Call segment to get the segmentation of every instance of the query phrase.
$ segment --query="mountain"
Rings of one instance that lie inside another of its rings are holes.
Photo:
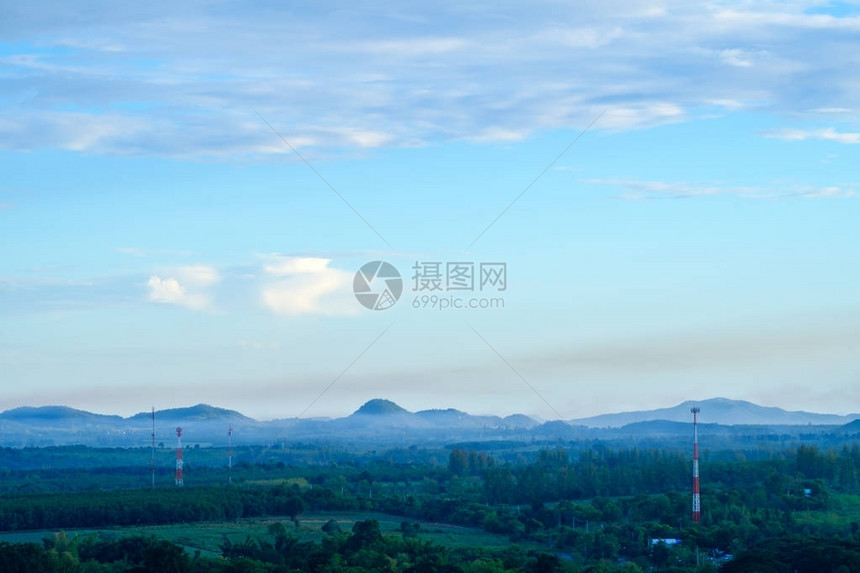
[[[713,423],[725,425],[841,425],[860,417],[860,413],[844,416],[829,414],[812,413],[803,411],[788,411],[780,408],[760,406],[751,402],[721,398],[713,398],[701,401],[687,401],[672,407],[652,410],[615,413],[571,420],[571,424],[583,425],[594,428],[611,427],[620,427],[639,422],[659,420],[690,423],[692,419],[690,408],[695,406],[700,408],[699,421],[703,423]]]
[[[857,419],[845,425],[840,429],[847,433],[860,433],[860,419]]]
[[[13,409],[0,413],[0,419],[17,422],[40,422],[45,424],[78,423],[113,423],[120,422],[124,419],[119,416],[98,414],[63,406],[25,407],[27,406]]]
[[[189,407],[160,410],[156,411],[156,419],[163,421],[173,420],[178,422],[195,421],[215,421],[224,420],[231,421],[254,422],[254,420],[236,411],[216,407],[205,404],[200,404]],[[151,412],[142,412],[127,419],[136,422],[149,420],[151,417]]]
[[[367,402],[346,419],[339,419],[346,423],[360,421],[364,426],[371,424],[378,428],[383,428],[387,425],[394,429],[413,428],[432,429],[436,428],[453,429],[493,429],[512,428],[527,429],[539,425],[537,421],[525,415],[513,415],[503,419],[497,416],[481,415],[473,415],[453,408],[424,410],[412,413],[391,401],[383,399],[374,399]],[[364,417],[374,417],[369,419]]]
[[[528,416],[521,414],[514,414],[505,417],[502,421],[506,426],[514,428],[533,428],[541,424],[540,422]]]
[[[395,403],[391,401],[383,399],[372,399],[365,403],[356,411],[351,415],[354,416],[368,415],[377,416],[403,414],[409,414],[409,412]]]
[[[472,415],[456,409],[451,408],[447,409],[436,409],[419,411],[414,415],[440,427],[481,428],[492,428],[497,429],[502,428],[515,429],[513,428],[528,429],[536,426],[540,423],[525,415],[513,415],[503,418],[487,415]]]

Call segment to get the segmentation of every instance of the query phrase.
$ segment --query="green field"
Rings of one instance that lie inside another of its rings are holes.
[[[225,537],[235,543],[243,541],[247,536],[269,538],[268,527],[273,523],[280,521],[286,525],[289,532],[300,537],[304,541],[320,541],[324,535],[320,529],[328,520],[335,519],[345,533],[350,531],[356,521],[371,519],[377,520],[383,533],[400,536],[400,524],[407,519],[378,513],[340,512],[308,513],[301,518],[299,528],[295,527],[288,517],[249,518],[228,522],[204,522],[198,523],[66,531],[69,537],[98,533],[103,538],[111,538],[126,535],[150,535],[182,545],[192,555],[199,550],[203,556],[215,557],[221,554],[219,546]],[[506,536],[489,533],[481,529],[447,524],[417,521],[420,525],[418,535],[421,540],[448,547],[466,547],[503,548],[511,544]],[[20,543],[25,542],[40,542],[43,538],[52,536],[54,532],[42,530],[10,533],[0,533],[0,542]],[[526,542],[526,548],[539,548],[532,542]]]
[[[818,511],[800,511],[795,513],[795,519],[798,523],[819,526],[825,525],[835,528],[850,528],[852,523],[860,523],[860,495],[850,494],[831,494],[831,500],[832,508],[828,510]]]

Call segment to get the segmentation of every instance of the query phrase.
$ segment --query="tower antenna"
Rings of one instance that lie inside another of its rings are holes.
[[[155,486],[155,444],[156,446],[155,437],[155,410],[153,405],[152,410],[152,417],[151,415],[152,422],[151,445],[151,486],[154,490]]]
[[[229,442],[228,455],[228,480],[231,485],[232,483],[232,469],[233,447],[233,429],[231,424],[228,431]]]
[[[693,415],[694,442],[693,443],[693,474],[692,513],[692,519],[694,523],[699,523],[701,519],[700,488],[699,477],[699,463],[698,440],[697,415],[700,411],[700,407],[692,407],[690,411]]]
[[[175,485],[180,487],[184,485],[183,469],[182,446],[181,440],[182,432],[182,427],[176,427],[177,439],[176,466]]]

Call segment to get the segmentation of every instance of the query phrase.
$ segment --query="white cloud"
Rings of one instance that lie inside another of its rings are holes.
[[[737,110],[745,108],[747,104],[736,100],[726,99],[713,99],[711,100],[706,100],[705,104],[706,103],[712,105],[721,107],[726,108],[730,110]]]
[[[854,110],[847,108],[830,107],[830,108],[825,107],[811,110],[813,113],[830,114],[849,114],[854,112]]]
[[[150,288],[149,297],[149,301],[175,304],[179,304],[186,295],[184,290],[176,279],[171,278],[163,279],[157,276],[151,276],[146,284]]]
[[[824,187],[815,189],[811,189],[801,195],[806,198],[838,198],[853,197],[858,195],[858,192],[852,189],[846,189],[834,186]]]
[[[126,154],[134,151],[126,144],[136,141],[152,132],[155,122],[151,123],[143,118],[115,113],[108,114],[58,111],[48,110],[32,113],[23,110],[18,116],[4,116],[0,113],[0,133],[16,141],[0,141],[0,149],[16,149],[31,150],[47,146],[74,151],[117,153],[121,147],[126,147]],[[38,135],[28,131],[33,129],[42,130]]]
[[[625,192],[620,196],[625,199],[641,199],[653,197],[694,197],[712,195],[724,193],[724,189],[708,184],[695,184],[680,182],[643,181],[624,179],[591,179],[582,181],[585,183],[610,186],[623,188]]]
[[[814,199],[855,197],[859,194],[855,187],[794,185],[795,184],[775,184],[769,187],[759,186],[729,186],[719,183],[710,183],[647,181],[624,179],[587,179],[583,183],[609,186],[622,189],[621,199],[688,198],[721,195],[730,195],[746,199],[768,199],[799,198]]]
[[[264,265],[264,271],[268,274],[278,276],[288,276],[298,274],[316,274],[325,272],[331,259],[315,257],[293,257],[273,256],[271,262]]]
[[[518,130],[495,127],[490,127],[469,138],[470,140],[481,143],[500,143],[521,141],[527,138],[529,133],[527,130]]]
[[[845,144],[856,144],[860,143],[860,132],[839,132],[832,128],[812,130],[790,129],[771,130],[764,133],[766,137],[791,141],[799,141],[811,139],[818,140],[832,141]]]
[[[194,287],[208,287],[220,281],[220,276],[217,270],[213,267],[207,265],[197,264],[199,265],[180,266],[175,270],[184,283]]]
[[[803,13],[807,7],[821,3],[811,2],[798,2],[793,5],[784,2],[782,6],[774,3],[761,3],[761,9],[726,9],[718,10],[712,14],[712,18],[736,27],[742,27],[754,29],[760,26],[770,26],[776,33],[782,29],[796,29],[842,31],[860,31],[860,18],[854,17],[839,18],[829,15]]]
[[[330,267],[331,260],[322,258],[271,256],[269,262],[264,265],[264,270],[267,275],[273,278],[264,285],[262,291],[262,304],[276,314],[291,315],[346,315],[357,314],[359,308],[352,292],[352,283],[355,273]]]
[[[720,52],[720,56],[723,62],[729,65],[746,68],[753,65],[750,57],[745,51],[737,49],[725,49]]]
[[[643,127],[665,123],[670,123],[681,121],[684,116],[684,110],[679,106],[665,102],[655,102],[650,104],[629,106],[615,106],[608,108],[594,127],[608,128],[622,130]]]
[[[220,281],[220,276],[215,268],[205,265],[178,266],[171,274],[176,276],[163,278],[156,275],[151,276],[147,282],[148,292],[148,300],[159,303],[180,305],[195,310],[202,310],[210,307],[214,299],[207,289]]]
[[[380,147],[394,140],[394,137],[388,134],[376,131],[355,129],[357,130],[349,130],[346,134],[349,140],[357,144],[361,147]]]
[[[560,27],[540,31],[539,35],[534,38],[535,41],[547,41],[568,47],[579,48],[588,48],[595,49],[609,44],[623,35],[623,30],[619,27],[615,27],[609,30],[594,28]]]
[[[470,42],[458,37],[415,37],[411,38],[363,42],[344,46],[338,46],[336,49],[362,52],[400,58],[404,56],[419,57],[462,51],[470,47]]]

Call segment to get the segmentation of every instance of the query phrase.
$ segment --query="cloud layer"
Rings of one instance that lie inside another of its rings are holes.
[[[860,133],[856,132],[838,132],[832,128],[827,128],[823,129],[808,130],[798,129],[790,129],[772,130],[765,133],[767,137],[792,141],[801,141],[811,139],[830,141],[846,144],[856,144],[860,143]]]
[[[412,146],[440,140],[515,141],[546,129],[578,129],[603,111],[599,129],[628,129],[688,119],[703,108],[756,109],[828,121],[831,127],[809,132],[785,132],[783,136],[856,143],[856,131],[836,129],[833,122],[856,123],[860,81],[854,55],[860,17],[841,14],[819,1],[693,3],[656,0],[522,4],[441,2],[405,8],[386,5],[341,3],[326,9],[271,4],[253,9],[237,2],[128,5],[87,0],[83,4],[14,2],[5,8],[0,30],[7,43],[0,52],[0,149],[58,148],[92,153],[230,157],[288,152],[254,112],[265,116],[295,147],[363,149],[385,146]]]

